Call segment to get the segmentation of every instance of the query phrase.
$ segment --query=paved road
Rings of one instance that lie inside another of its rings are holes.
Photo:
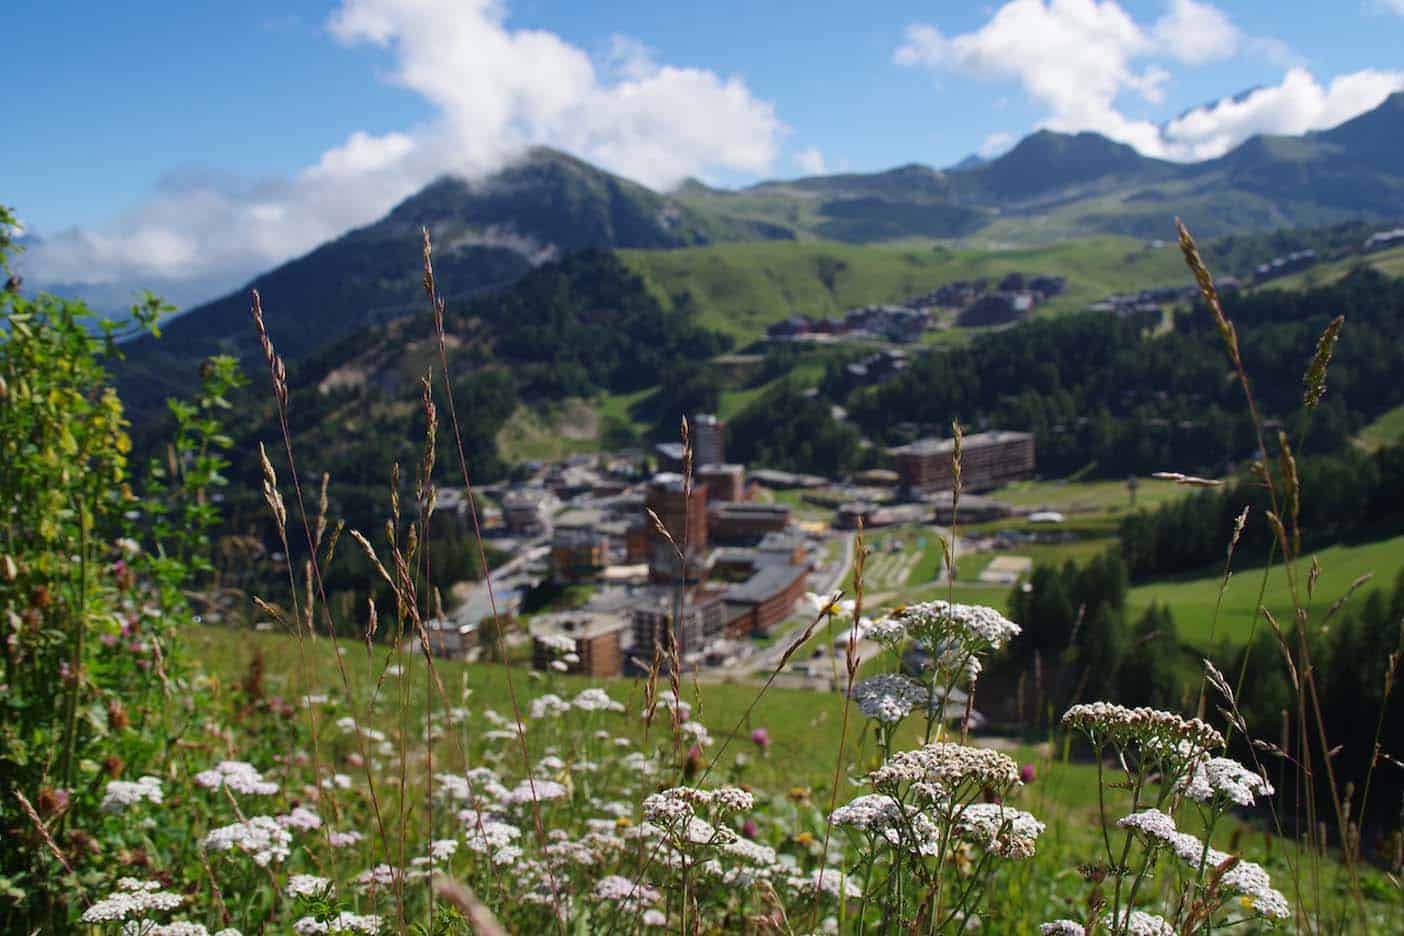
[[[535,577],[525,574],[525,570],[531,563],[549,555],[549,545],[540,544],[530,545],[510,560],[490,572],[493,598],[499,614],[512,614],[516,611],[520,589],[535,582]],[[451,615],[456,626],[476,624],[493,613],[486,581],[474,586],[470,594]]]
[[[777,666],[784,652],[814,619],[806,604],[779,626],[773,643],[729,667],[702,671],[699,675],[700,679],[761,681]],[[814,688],[829,689],[835,667],[841,684],[845,670],[845,651],[839,650],[836,662],[827,626],[821,624],[805,650],[798,651],[790,662],[791,668],[797,663],[806,663],[811,675],[789,671],[777,677],[776,684],[802,684]],[[836,570],[821,583],[815,581],[811,590],[819,594],[832,594],[842,586],[853,564],[855,548],[855,536],[851,533],[843,533],[842,538],[844,552]],[[880,645],[865,640],[859,645],[858,652],[863,659],[869,659],[881,651]],[[972,547],[962,539],[956,545],[958,555],[969,553]],[[949,536],[949,529],[932,527],[928,535]],[[836,622],[834,638],[838,637],[838,626]],[[814,650],[820,650],[820,656],[814,656]]]
[[[789,618],[778,626],[775,640],[772,644],[730,666],[700,673],[699,677],[730,678],[747,678],[759,670],[769,672],[778,664],[784,651],[813,620],[813,613],[804,604]],[[841,558],[832,572],[822,582],[812,581],[810,590],[823,595],[832,594],[841,587],[853,564],[855,549],[855,539],[852,533],[840,534],[843,551]]]

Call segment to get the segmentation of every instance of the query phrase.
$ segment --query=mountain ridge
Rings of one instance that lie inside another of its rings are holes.
[[[458,299],[505,287],[545,260],[585,248],[662,250],[734,241],[825,240],[852,244],[980,239],[1001,244],[1036,243],[1107,233],[1154,239],[1166,237],[1170,217],[1182,216],[1201,238],[1249,230],[1404,216],[1404,176],[1392,158],[1404,140],[1404,93],[1396,93],[1375,109],[1332,128],[1299,136],[1254,136],[1219,158],[1186,164],[1154,159],[1098,134],[1036,131],[997,158],[954,172],[913,162],[874,173],[848,173],[766,181],[730,191],[689,179],[671,193],[660,193],[556,150],[538,146],[486,180],[439,177],[371,224],[354,229],[169,322],[162,341],[131,342],[117,375],[135,410],[149,409],[189,383],[200,359],[222,352],[256,363],[258,347],[247,321],[249,289],[262,289],[270,332],[281,353],[292,362],[362,328],[421,308],[420,228],[427,228],[435,240],[435,264]]]

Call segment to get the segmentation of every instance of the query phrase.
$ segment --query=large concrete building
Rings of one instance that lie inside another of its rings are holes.
[[[714,414],[695,414],[690,422],[690,426],[694,455],[694,465],[698,467],[724,463],[724,425]]]
[[[695,483],[688,489],[681,474],[660,473],[650,482],[645,498],[645,507],[655,515],[669,534],[665,537],[646,514],[644,519],[648,546],[647,558],[651,581],[662,584],[677,582],[680,571],[678,555],[681,551],[687,558],[687,581],[695,581],[703,567],[708,544],[707,487],[706,483]]]
[[[807,567],[786,563],[758,565],[755,573],[746,581],[727,590],[725,597],[728,636],[736,637],[769,634],[774,627],[788,616],[805,590],[808,574]]]
[[[549,491],[542,488],[519,488],[507,491],[502,500],[503,521],[511,534],[521,536],[538,536],[549,532],[549,513],[560,501]]]
[[[707,512],[711,535],[715,540],[731,543],[750,543],[758,541],[769,533],[781,532],[788,526],[790,518],[790,508],[784,504],[737,501],[723,501],[711,505]]]
[[[628,610],[633,636],[633,656],[644,664],[650,663],[656,647],[667,657],[675,645],[679,658],[684,664],[698,661],[725,633],[727,608],[719,589],[689,589],[684,596],[681,616],[676,615],[677,590],[664,586],[655,586],[641,591],[635,595]]]
[[[1012,481],[1032,478],[1035,467],[1034,436],[1029,433],[996,430],[964,437],[962,449],[962,489],[975,491],[988,489]],[[909,490],[922,493],[949,490],[953,487],[954,440],[929,438],[920,440],[891,450],[903,487]]]
[[[695,476],[698,481],[707,484],[709,491],[709,498],[712,502],[727,501],[742,501],[745,497],[745,471],[744,466],[737,464],[710,463],[699,466],[695,471]]]
[[[563,660],[569,672],[600,678],[620,676],[623,664],[623,639],[628,622],[618,614],[583,612],[578,611],[539,615],[532,620],[529,628],[533,641],[533,667],[539,670],[546,670],[554,660]],[[563,638],[573,641],[575,660],[567,659],[554,645]]]
[[[605,527],[603,511],[598,510],[571,510],[557,518],[553,527],[550,554],[551,579],[559,584],[593,577],[609,563],[610,537]]]

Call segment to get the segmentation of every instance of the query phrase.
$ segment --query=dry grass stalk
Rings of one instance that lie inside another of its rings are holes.
[[[356,729],[357,742],[383,855],[389,857],[389,838],[384,821],[366,740],[360,728],[362,722],[340,647],[318,559],[317,550],[297,468],[288,418],[289,400],[285,364],[276,353],[266,327],[259,292],[253,289],[251,315],[270,376],[284,448],[311,566],[309,581],[315,580],[316,597],[320,604],[341,682]],[[260,443],[260,457],[264,475],[265,496],[274,512],[275,525],[286,556],[290,590],[294,603],[294,618],[301,619],[287,527],[287,516],[271,462]],[[306,684],[308,669],[302,631],[299,627],[299,672]],[[314,776],[320,785],[322,773],[317,751],[314,746]],[[309,606],[307,616],[310,631],[314,613]],[[316,729],[314,712],[310,716],[314,733]],[[403,901],[399,908],[403,917]]]
[[[1305,389],[1303,399],[1304,404],[1309,410],[1315,408],[1325,394],[1327,370],[1344,321],[1344,315],[1338,315],[1327,327],[1318,341],[1315,353],[1303,378]]]
[[[507,932],[487,907],[481,903],[470,886],[442,874],[436,874],[433,881],[433,893],[457,909],[467,920],[475,936],[507,936]]]
[[[31,803],[20,790],[16,790],[15,795],[22,810],[33,826],[48,850],[56,859],[69,875],[75,875],[74,870],[48,830],[46,826]]]
[[[859,628],[863,607],[865,569],[867,550],[863,536],[863,524],[860,516],[854,544],[854,584],[855,598],[845,656],[846,679],[839,744],[836,756],[828,812],[831,816],[836,807],[847,737],[855,681],[860,661],[857,651],[859,640]],[[819,872],[816,877],[811,930],[817,922],[822,894],[822,879],[826,868],[833,823],[826,823]]]
[[[1299,521],[1301,492],[1299,476],[1296,461],[1291,449],[1290,443],[1285,432],[1279,430],[1279,468],[1283,477],[1284,493],[1292,525],[1292,551],[1289,557],[1295,557],[1300,554],[1301,542]]]
[[[1153,478],[1161,480],[1169,480],[1182,485],[1204,487],[1217,487],[1223,484],[1222,480],[1210,479],[1188,475],[1178,472],[1162,471],[1151,474]]]
[[[445,302],[438,293],[432,265],[432,243],[427,227],[422,227],[423,284],[430,307],[436,339],[440,368],[460,472],[463,481],[480,569],[483,573],[494,630],[495,651],[502,668],[515,723],[518,746],[527,778],[535,776],[535,766],[526,742],[524,723],[511,667],[508,663],[489,563],[487,559],[475,493],[465,452],[460,422],[457,416],[447,352],[444,320]],[[530,787],[534,831],[540,846],[544,849],[547,841],[539,799],[536,794],[535,784],[531,782]],[[558,895],[554,872],[548,863],[547,878],[554,899]],[[556,916],[557,930],[563,932],[564,923]]]

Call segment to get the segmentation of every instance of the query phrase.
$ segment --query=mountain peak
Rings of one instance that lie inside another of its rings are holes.
[[[988,163],[989,159],[978,154],[973,153],[966,156],[952,165],[948,167],[947,171],[953,171],[957,172],[966,171],[978,168]]]
[[[1070,134],[1041,129],[1024,138],[1008,152],[971,172],[979,177],[989,191],[998,197],[1013,199],[1026,198],[1076,185],[1093,183],[1110,177],[1127,175],[1158,165],[1158,161],[1143,156],[1129,145],[1116,142],[1100,134],[1086,131]]]

